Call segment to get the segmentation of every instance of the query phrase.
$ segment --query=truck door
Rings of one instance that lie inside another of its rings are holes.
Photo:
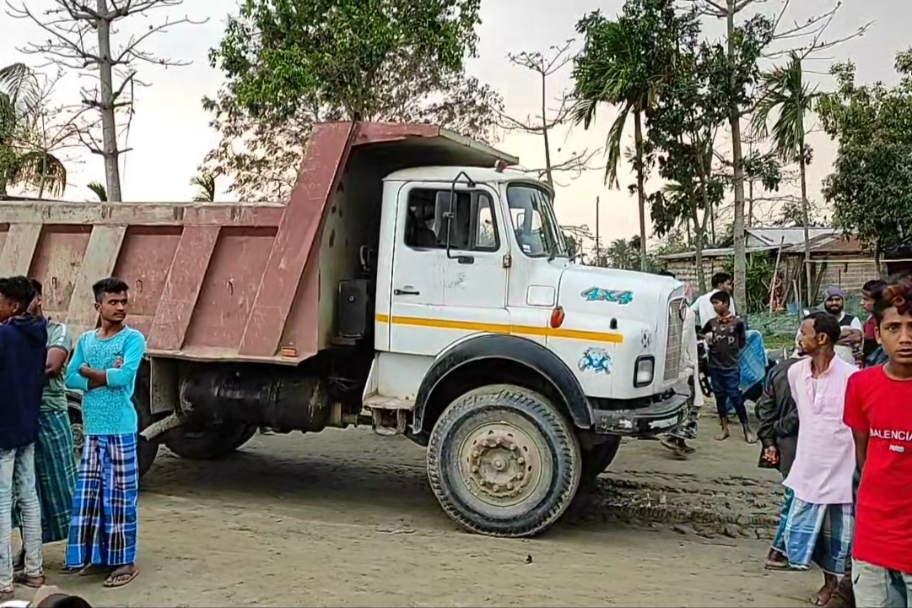
[[[389,345],[392,352],[434,356],[463,336],[484,331],[509,331],[509,322],[506,301],[507,270],[503,266],[503,252],[508,248],[497,216],[494,193],[480,186],[470,190],[457,190],[453,217],[447,217],[450,207],[451,185],[414,184],[400,190],[400,210],[390,289]],[[447,246],[447,225],[450,229],[448,251]]]

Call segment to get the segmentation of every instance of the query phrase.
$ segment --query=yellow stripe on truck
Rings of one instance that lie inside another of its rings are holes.
[[[378,323],[430,328],[435,329],[447,329],[476,332],[561,338],[584,341],[611,343],[619,344],[623,342],[623,335],[616,333],[597,332],[557,328],[485,323],[439,319],[401,316],[392,316],[378,313],[375,318]]]

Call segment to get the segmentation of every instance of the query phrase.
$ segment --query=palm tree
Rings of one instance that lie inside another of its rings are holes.
[[[645,185],[646,174],[643,126],[644,114],[654,102],[671,62],[664,44],[665,40],[664,32],[656,32],[656,22],[673,29],[674,15],[673,1],[668,0],[628,0],[624,6],[624,14],[615,21],[608,20],[598,12],[588,15],[577,25],[577,31],[585,36],[585,46],[575,60],[573,74],[575,103],[572,114],[575,122],[588,129],[595,120],[597,109],[603,104],[618,106],[618,115],[608,132],[606,143],[607,159],[605,179],[610,187],[618,187],[617,170],[622,153],[623,132],[629,116],[633,115],[634,129],[634,150],[633,157],[637,183],[639,223],[640,270],[645,272],[647,268],[646,198]],[[658,19],[644,19],[645,15],[650,13]]]
[[[87,183],[87,188],[94,193],[97,198],[99,202],[107,202],[108,200],[106,189],[104,185],[98,182],[94,182]]]
[[[64,164],[52,154],[29,144],[31,137],[37,130],[40,117],[40,102],[41,90],[35,73],[25,64],[13,63],[0,69],[0,194],[5,194],[9,185],[23,185],[38,188],[40,198],[47,192],[53,196],[60,196],[66,188],[67,173]]]
[[[820,93],[803,80],[802,57],[793,50],[786,65],[774,68],[763,75],[761,95],[752,120],[752,129],[762,137],[770,137],[777,155],[785,162],[797,162],[799,166],[801,197],[801,211],[804,233],[806,295],[810,301],[811,277],[809,234],[809,210],[806,169],[810,161],[810,149],[806,142],[805,115],[814,110],[814,104]],[[775,120],[770,131],[769,122],[774,115]]]
[[[193,177],[190,181],[190,185],[197,187],[197,193],[192,200],[195,202],[214,202],[216,191],[215,176],[207,172],[203,172]]]

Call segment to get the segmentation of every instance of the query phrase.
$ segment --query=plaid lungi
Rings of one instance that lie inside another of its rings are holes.
[[[74,442],[68,414],[65,410],[42,410],[39,419],[39,433],[35,448],[35,463],[37,488],[41,509],[42,538],[44,543],[56,542],[67,539],[76,480],[76,461],[74,453]],[[20,527],[18,503],[14,491],[12,516],[13,529]]]
[[[137,543],[138,460],[136,435],[104,435],[100,436],[87,436],[78,473],[66,554],[66,567],[77,568],[90,564],[113,567],[135,563]]]
[[[784,536],[786,552],[790,567],[797,569],[807,569],[813,560],[824,572],[841,577],[846,571],[851,553],[851,543],[854,531],[853,504],[842,504],[820,505],[808,503],[794,497],[788,514]]]

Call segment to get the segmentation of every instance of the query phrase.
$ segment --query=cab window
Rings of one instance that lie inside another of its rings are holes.
[[[445,249],[447,245],[446,226],[450,226],[450,250],[469,251],[497,251],[499,247],[499,238],[495,218],[493,201],[488,193],[483,191],[460,191],[455,193],[456,199],[453,209],[455,216],[450,222],[446,216],[450,209],[451,189],[412,189],[409,195],[404,240],[406,245],[415,249]]]

